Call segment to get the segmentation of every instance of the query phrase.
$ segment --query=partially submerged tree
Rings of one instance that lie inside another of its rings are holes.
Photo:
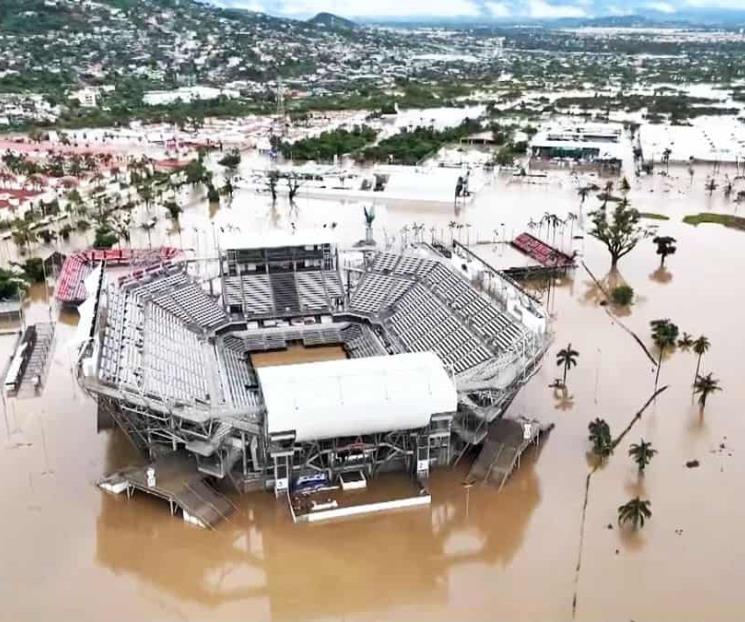
[[[589,439],[593,445],[592,450],[593,454],[601,458],[605,458],[613,452],[613,443],[609,426],[605,420],[598,418],[588,424],[589,435]]]
[[[646,520],[648,520],[652,515],[650,507],[652,503],[648,500],[641,500],[638,496],[618,507],[618,520],[620,525],[631,523],[634,530],[644,526]]]
[[[665,163],[666,169],[666,173],[669,173],[669,166],[670,158],[672,154],[672,149],[668,147],[663,151],[662,156],[662,161],[664,165]]]
[[[694,386],[694,394],[699,395],[699,404],[702,410],[705,408],[707,399],[710,394],[723,389],[719,385],[719,380],[714,377],[712,373],[707,373],[709,374],[697,376]]]
[[[657,246],[656,254],[657,254],[661,257],[660,266],[664,265],[666,257],[675,253],[676,251],[676,242],[675,238],[668,236],[657,236],[652,240]]]
[[[631,304],[634,297],[634,292],[633,288],[627,285],[620,285],[611,290],[611,299],[613,303],[619,306],[627,306]]]
[[[693,342],[692,348],[694,353],[698,355],[697,358],[697,363],[694,380],[698,378],[700,370],[702,358],[705,353],[710,349],[710,341],[706,336],[702,335]]]
[[[641,239],[646,235],[644,228],[640,226],[640,215],[638,211],[630,206],[627,200],[621,201],[611,210],[604,206],[590,213],[592,225],[589,233],[605,245],[611,256],[611,268],[615,268],[619,260],[633,250]]]
[[[369,210],[367,206],[363,206],[363,209],[365,221],[365,239],[366,243],[371,245],[374,244],[373,230],[372,226],[375,219],[375,206],[370,206]]]
[[[629,456],[631,456],[637,465],[639,472],[643,473],[646,467],[657,452],[657,450],[653,448],[651,443],[646,441],[642,438],[638,444],[632,444],[629,449]]]
[[[207,198],[210,203],[219,203],[220,197],[219,193],[212,183],[209,183],[207,191]]]
[[[117,242],[118,238],[117,234],[106,224],[102,224],[95,230],[95,237],[93,245],[96,248],[110,248]]]
[[[677,345],[681,350],[686,351],[690,349],[694,343],[693,336],[686,332],[683,332],[682,337],[678,341]]]
[[[176,201],[170,200],[163,203],[171,219],[178,223],[179,217],[183,210]]]
[[[659,356],[657,370],[655,380],[655,388],[657,387],[664,353],[667,349],[673,348],[676,344],[679,331],[678,327],[668,319],[663,319],[659,320],[655,320],[651,322],[652,334],[653,341],[659,350]]]
[[[277,186],[280,176],[278,170],[272,170],[267,173],[265,180],[265,184],[271,195],[273,204],[277,202]]]
[[[300,178],[296,173],[291,173],[287,175],[286,180],[288,188],[288,197],[291,204],[293,202],[300,188],[302,183]]]
[[[241,162],[242,158],[240,152],[237,148],[233,148],[226,153],[219,161],[218,163],[226,168],[229,174],[228,180],[229,178],[234,177]]]
[[[563,375],[562,384],[566,387],[566,379],[568,371],[572,367],[577,365],[577,359],[579,355],[579,351],[573,350],[570,342],[567,347],[562,349],[557,353],[556,360],[557,366],[563,367]]]

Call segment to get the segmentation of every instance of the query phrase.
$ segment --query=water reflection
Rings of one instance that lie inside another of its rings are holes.
[[[649,276],[650,280],[654,281],[661,284],[666,284],[672,281],[673,277],[672,273],[664,266],[660,266],[653,272]]]
[[[466,464],[456,471],[437,471],[432,482],[433,505],[428,509],[389,513],[318,525],[294,525],[283,502],[268,494],[258,493],[234,499],[239,510],[215,531],[199,530],[171,517],[166,503],[139,494],[130,500],[102,493],[96,528],[96,561],[117,573],[125,572],[177,598],[213,608],[237,601],[268,598],[272,619],[293,619],[343,616],[358,612],[382,612],[404,605],[447,603],[449,596],[449,579],[452,567],[476,561],[507,568],[520,548],[527,524],[541,497],[535,466],[539,448],[524,457],[522,468],[499,494],[492,486],[476,485],[467,492],[460,484],[466,472]],[[132,453],[117,431],[109,439],[106,461],[108,469],[128,462]]]

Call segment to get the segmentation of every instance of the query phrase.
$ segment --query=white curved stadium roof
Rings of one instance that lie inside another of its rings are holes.
[[[457,394],[455,385],[439,358],[431,351],[395,355],[258,368],[257,372],[267,412],[266,416],[268,434],[294,431],[297,442],[418,428],[428,425],[433,414],[454,412],[457,407]]]

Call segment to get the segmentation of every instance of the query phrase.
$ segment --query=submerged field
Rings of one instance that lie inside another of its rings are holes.
[[[98,477],[134,459],[119,432],[96,433],[95,405],[73,383],[67,343],[74,332],[75,314],[62,314],[49,382],[41,399],[9,401],[0,438],[0,491],[5,509],[0,518],[0,620],[270,619],[419,620],[568,620],[576,597],[576,620],[742,620],[745,610],[737,579],[745,572],[745,548],[740,537],[743,508],[738,492],[745,470],[742,363],[745,340],[739,321],[745,294],[740,284],[745,251],[740,232],[721,227],[691,227],[681,222],[684,215],[703,211],[734,215],[737,205],[704,190],[705,168],[691,187],[687,172],[633,182],[629,200],[641,211],[667,216],[671,220],[649,223],[677,239],[678,250],[661,269],[652,241],[645,240],[619,264],[620,277],[635,289],[637,302],[620,317],[607,313],[597,286],[583,267],[540,292],[553,316],[555,340],[540,371],[517,397],[511,411],[556,424],[540,450],[528,456],[500,494],[489,486],[462,487],[467,463],[432,476],[432,508],[317,526],[294,526],[271,493],[234,498],[240,510],[214,532],[200,531],[170,517],[167,505],[142,496],[131,499],[108,497],[94,486]],[[380,244],[414,222],[445,237],[470,234],[471,239],[493,240],[495,232],[517,233],[546,213],[579,213],[580,201],[567,175],[540,186],[518,184],[495,178],[471,206],[462,208],[410,201],[378,206],[375,232]],[[182,235],[162,220],[153,237],[205,253],[213,244],[212,225],[258,231],[277,226],[331,226],[345,244],[364,237],[362,211],[359,204],[301,199],[294,208],[281,201],[273,209],[266,197],[238,192],[231,205],[211,210],[197,193],[184,214]],[[589,472],[587,423],[602,416],[616,436],[653,393],[655,369],[643,350],[620,324],[637,333],[650,350],[649,321],[669,317],[688,333],[707,335],[713,345],[702,365],[719,377],[724,391],[712,396],[703,415],[690,396],[696,356],[676,349],[663,362],[660,384],[667,387],[592,480],[588,494],[580,570],[577,574],[586,476]],[[616,507],[636,495],[652,500],[652,520],[635,535],[616,526]],[[567,396],[548,387],[560,374],[554,363],[556,352],[570,342],[580,354],[578,367],[569,372]],[[608,276],[609,260],[601,245],[588,237],[574,240],[588,267],[601,281]],[[641,478],[626,451],[643,436],[660,451]],[[594,198],[573,226],[554,233],[557,244],[569,249]],[[41,290],[35,289],[28,320],[43,321],[48,315]],[[0,346],[8,354],[13,343],[6,336]],[[692,459],[701,461],[698,469],[685,468]],[[139,231],[133,245],[147,243]],[[450,220],[465,226],[450,230]]]

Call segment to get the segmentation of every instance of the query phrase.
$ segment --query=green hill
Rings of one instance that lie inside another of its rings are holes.
[[[348,30],[357,28],[357,24],[355,22],[327,12],[320,12],[312,18],[308,20],[308,23],[318,26],[322,26],[327,28],[341,30]]]

